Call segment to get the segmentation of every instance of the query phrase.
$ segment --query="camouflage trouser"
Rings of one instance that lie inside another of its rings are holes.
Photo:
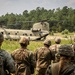
[[[37,69],[35,73],[37,74],[35,75],[45,75],[46,69],[47,68],[42,68],[38,70]]]

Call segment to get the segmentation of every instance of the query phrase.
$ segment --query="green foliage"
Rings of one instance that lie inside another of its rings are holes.
[[[33,50],[31,51],[35,51],[37,47],[38,48],[43,46],[43,41],[31,41],[29,47],[28,45],[28,49]]]
[[[2,49],[4,49],[11,53],[13,51],[18,48],[20,48],[19,42],[17,41],[13,41],[5,40],[2,45]],[[36,49],[37,48],[43,46],[43,42],[41,41],[30,41],[30,44],[28,45],[28,49],[32,51],[35,51]]]
[[[0,16],[0,22],[3,21],[4,21],[4,25],[8,28],[24,29],[30,29],[32,27],[33,23],[25,22],[28,21],[33,21],[34,23],[42,20],[48,20],[48,21],[50,25],[50,30],[55,32],[58,31],[59,32],[64,31],[65,28],[69,30],[71,32],[73,32],[75,29],[75,9],[69,8],[66,6],[65,5],[62,9],[58,8],[56,10],[54,9],[48,9],[50,10],[45,9],[42,7],[38,7],[34,10],[31,10],[29,13],[28,10],[25,10],[21,13],[23,14],[15,14],[11,13],[11,14],[8,13],[4,15]]]
[[[62,31],[62,34],[69,34],[69,33],[68,29],[64,29],[66,30]]]
[[[2,48],[6,50],[11,53],[12,51],[20,47],[18,43],[18,41],[13,41],[5,40],[2,45]]]
[[[18,48],[20,48],[19,42],[17,41],[13,41],[5,40],[2,45],[2,49],[6,50],[10,53],[11,53]],[[30,41],[30,44],[28,45],[28,49],[32,51],[33,52],[38,48],[43,46],[43,41]],[[63,40],[62,39],[61,44],[70,44],[70,40],[66,39],[68,40]],[[54,44],[54,40],[50,40],[52,41],[52,44]]]

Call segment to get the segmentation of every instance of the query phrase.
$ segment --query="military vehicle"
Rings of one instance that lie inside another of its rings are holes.
[[[29,30],[23,30],[11,29],[7,29],[3,27],[0,27],[0,31],[3,35],[4,33],[4,38],[7,39],[14,40],[18,40],[22,37],[25,37],[30,39],[31,40],[39,40],[47,38],[46,37],[49,33],[49,23],[47,22],[37,22],[39,23],[34,23],[32,28]]]

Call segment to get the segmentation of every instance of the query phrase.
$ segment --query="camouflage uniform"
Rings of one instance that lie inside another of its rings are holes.
[[[55,60],[52,62],[58,62],[59,60],[59,56],[57,52],[58,52],[58,48],[60,47],[61,39],[60,38],[56,38],[55,40],[55,44],[51,46],[50,45],[50,49],[55,53]]]
[[[71,61],[69,59],[67,62],[67,59],[65,63],[64,61],[61,65],[61,59],[60,61],[51,65],[50,64],[46,71],[46,74],[44,75],[75,75],[75,66],[69,62]],[[74,55],[73,50],[71,46],[72,45],[62,45],[59,47],[59,51],[58,54],[60,54],[60,59],[63,57],[69,57],[69,58],[73,56]],[[65,60],[64,58],[63,60]]]
[[[7,75],[7,70],[9,74],[10,73],[14,73],[15,72],[15,68],[14,61],[11,56],[8,52],[0,48],[0,75]],[[0,46],[1,48],[2,43],[4,40],[4,38],[2,34],[0,32]]]
[[[51,46],[50,47],[51,50],[55,51],[56,54],[58,51],[59,46],[60,48],[61,39],[60,38],[56,38],[55,40],[55,44]]]
[[[12,56],[15,61],[16,72],[15,75],[31,75],[31,69],[30,69],[32,64],[33,68],[35,64],[35,62],[33,57],[33,53],[26,48],[27,47],[23,48],[22,47],[16,50],[12,53]],[[24,38],[21,38],[19,42],[20,43],[28,45],[29,43],[28,39]]]
[[[49,48],[50,47],[43,46],[45,47],[38,48],[34,54],[35,55],[36,63],[36,75],[44,75],[46,70],[49,65],[50,63],[51,65],[52,56],[51,58],[52,54],[51,56],[51,52]],[[44,43],[45,45],[49,45],[50,46],[51,45],[51,41],[49,40],[45,40]]]

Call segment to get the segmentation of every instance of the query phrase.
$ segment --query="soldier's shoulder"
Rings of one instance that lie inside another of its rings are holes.
[[[19,51],[18,49],[17,49],[12,52],[13,53],[15,53]]]
[[[39,49],[38,47],[38,51],[46,50],[48,48],[44,47],[40,47]]]
[[[7,51],[2,49],[1,48],[0,53],[6,55],[7,54],[8,56],[9,52]]]
[[[24,50],[29,53],[31,55],[34,53],[29,49]]]
[[[5,50],[1,49],[0,48],[0,53],[5,52]]]
[[[11,58],[11,54],[7,51],[6,50],[2,50],[2,54],[1,52],[0,55],[5,59],[10,59]]]
[[[57,44],[54,44],[49,47],[53,47]]]
[[[21,50],[19,49],[17,49],[15,50],[10,54],[13,56]]]
[[[35,50],[37,51],[41,50],[42,47],[39,47]]]
[[[50,46],[51,49],[56,47],[54,46],[57,44],[54,44]]]

